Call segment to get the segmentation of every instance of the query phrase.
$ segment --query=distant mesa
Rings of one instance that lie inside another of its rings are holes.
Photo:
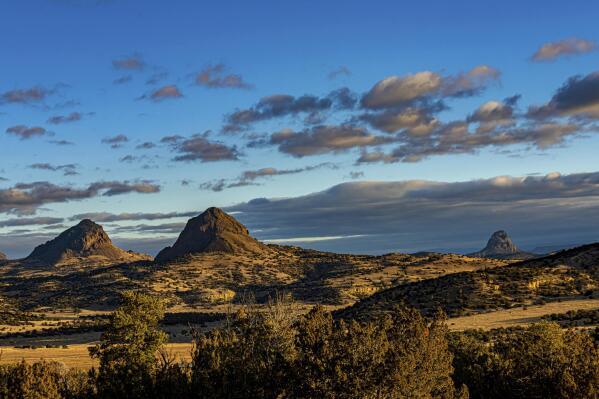
[[[70,260],[90,259],[92,258],[99,261],[134,261],[148,259],[147,256],[126,251],[115,246],[109,237],[101,226],[88,219],[85,219],[75,226],[70,228],[62,233],[54,239],[43,244],[35,248],[34,251],[25,259],[28,261],[40,262],[45,264],[54,265],[68,262]]]
[[[219,252],[235,254],[242,253],[259,254],[269,250],[267,246],[261,243],[249,235],[248,229],[234,218],[218,208],[211,207],[200,215],[189,220],[173,246],[165,248],[156,256],[156,261],[161,262],[169,261],[186,255],[210,252]]]
[[[528,252],[522,251],[513,243],[507,232],[500,230],[492,234],[485,248],[480,251],[469,254],[467,256],[483,258],[506,259],[523,260],[533,258],[539,256]]]

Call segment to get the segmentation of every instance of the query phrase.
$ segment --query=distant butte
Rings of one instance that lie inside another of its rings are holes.
[[[248,229],[234,218],[218,208],[211,207],[200,215],[189,220],[173,246],[165,248],[156,256],[156,261],[163,262],[188,255],[193,254],[211,252],[220,252],[233,254],[242,253],[250,253],[257,254],[269,251],[268,247],[250,236]]]
[[[30,261],[39,262],[50,265],[55,265],[70,261],[68,260],[91,258],[104,261],[133,261],[147,259],[146,256],[126,251],[115,246],[109,237],[101,226],[88,219],[85,219],[75,226],[70,228],[62,233],[54,239],[43,244],[35,248],[33,252],[25,260]]]
[[[534,254],[522,251],[513,243],[507,232],[500,230],[492,234],[492,235],[488,241],[486,247],[480,251],[468,254],[468,256],[484,258],[505,259],[512,259],[523,260],[533,258],[539,256]]]

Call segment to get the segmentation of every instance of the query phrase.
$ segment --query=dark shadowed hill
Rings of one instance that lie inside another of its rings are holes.
[[[468,254],[468,256],[485,258],[504,259],[511,259],[524,260],[539,256],[534,254],[521,251],[513,242],[506,231],[500,230],[492,234],[485,248],[480,251],[474,253]]]
[[[233,254],[240,253],[251,253],[258,254],[269,251],[267,246],[261,243],[250,236],[248,229],[234,218],[218,208],[213,207],[208,209],[200,215],[189,220],[173,246],[165,248],[156,256],[156,261],[162,262],[188,255],[209,252],[221,252]]]
[[[109,237],[101,226],[87,219],[65,231],[54,239],[43,244],[35,248],[31,254],[26,258],[26,261],[54,265],[87,259],[91,259],[114,262],[121,261],[134,261],[148,258],[143,255],[137,254],[123,250],[113,245]]]
[[[486,312],[498,309],[566,299],[590,297],[599,297],[599,242],[567,250],[548,256],[514,263],[496,268],[457,273],[397,286],[377,293],[349,307],[338,312],[337,316],[348,318],[369,318],[377,314],[388,312],[398,303],[406,303],[429,315],[441,308],[450,316],[458,316]]]

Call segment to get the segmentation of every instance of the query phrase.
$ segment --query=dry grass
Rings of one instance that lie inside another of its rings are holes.
[[[449,330],[460,331],[467,329],[479,329],[488,330],[503,327],[525,326],[535,322],[541,321],[543,316],[555,313],[564,313],[573,310],[583,310],[599,309],[599,299],[580,299],[549,303],[542,305],[533,305],[525,307],[521,307],[468,316],[451,318],[448,321]]]
[[[573,310],[582,310],[599,309],[599,299],[576,299],[518,308],[449,319],[448,324],[450,330],[457,331],[468,329],[479,329],[488,330],[503,327],[525,326],[535,322],[541,321],[543,316],[555,313],[563,313]],[[81,334],[73,337],[52,337],[46,341],[38,339],[34,341],[39,345],[49,344],[58,345],[68,344],[68,348],[49,348],[25,349],[10,347],[0,347],[0,364],[14,363],[23,360],[27,362],[33,362],[41,360],[56,361],[63,363],[68,367],[87,369],[98,364],[88,356],[88,347],[98,340],[98,335],[90,334]],[[192,344],[188,342],[176,342],[167,344],[167,351],[178,359],[190,361]],[[18,344],[32,343],[28,340]],[[307,307],[302,307],[304,311]],[[80,342],[75,344],[71,342]]]
[[[401,284],[439,277],[447,274],[491,268],[509,263],[490,259],[481,259],[449,254],[424,254],[417,256],[402,254],[390,254],[378,256],[338,254],[307,250],[296,247],[270,246],[268,251],[258,254],[207,253],[194,255],[165,264],[155,264],[151,262],[139,262],[127,264],[98,265],[87,262],[76,266],[37,269],[13,262],[0,270],[0,299],[17,303],[22,309],[35,310],[47,305],[53,309],[80,309],[111,310],[118,304],[120,291],[139,289],[160,295],[169,301],[170,307],[207,308],[237,301],[246,293],[251,292],[260,302],[278,291],[290,292],[297,301],[309,304],[347,305],[381,290]]]
[[[89,345],[80,344],[70,346],[66,349],[48,348],[33,349],[5,348],[0,349],[0,364],[5,364],[19,362],[24,359],[27,362],[34,362],[42,360],[62,362],[66,367],[75,368],[88,369],[93,366],[97,366],[97,362],[89,357],[88,352]],[[192,345],[189,343],[173,343],[166,346],[166,351],[179,359],[190,361]]]
[[[416,308],[427,315],[433,315],[439,308],[451,317],[462,317],[517,307],[539,305],[549,302],[559,302],[581,297],[596,298],[599,293],[599,244],[593,244],[557,253],[547,257],[509,264],[504,266],[480,269],[472,271],[446,274],[438,277],[396,286],[374,294],[337,314],[339,317],[367,319],[383,313],[391,312],[398,303],[403,303]],[[429,264],[421,267],[428,268]]]

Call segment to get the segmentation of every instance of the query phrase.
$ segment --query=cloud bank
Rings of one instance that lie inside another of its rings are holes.
[[[324,249],[358,252],[415,251],[431,249],[467,251],[481,247],[492,232],[498,229],[506,229],[523,245],[529,248],[546,243],[590,242],[599,240],[599,232],[596,227],[599,220],[599,172],[564,175],[553,173],[543,176],[514,177],[503,176],[487,179],[453,183],[426,181],[409,181],[387,182],[366,181],[343,183],[321,192],[293,198],[277,199],[257,199],[227,208],[262,239],[291,239],[299,237],[361,236],[320,243],[316,240],[311,246]]]

